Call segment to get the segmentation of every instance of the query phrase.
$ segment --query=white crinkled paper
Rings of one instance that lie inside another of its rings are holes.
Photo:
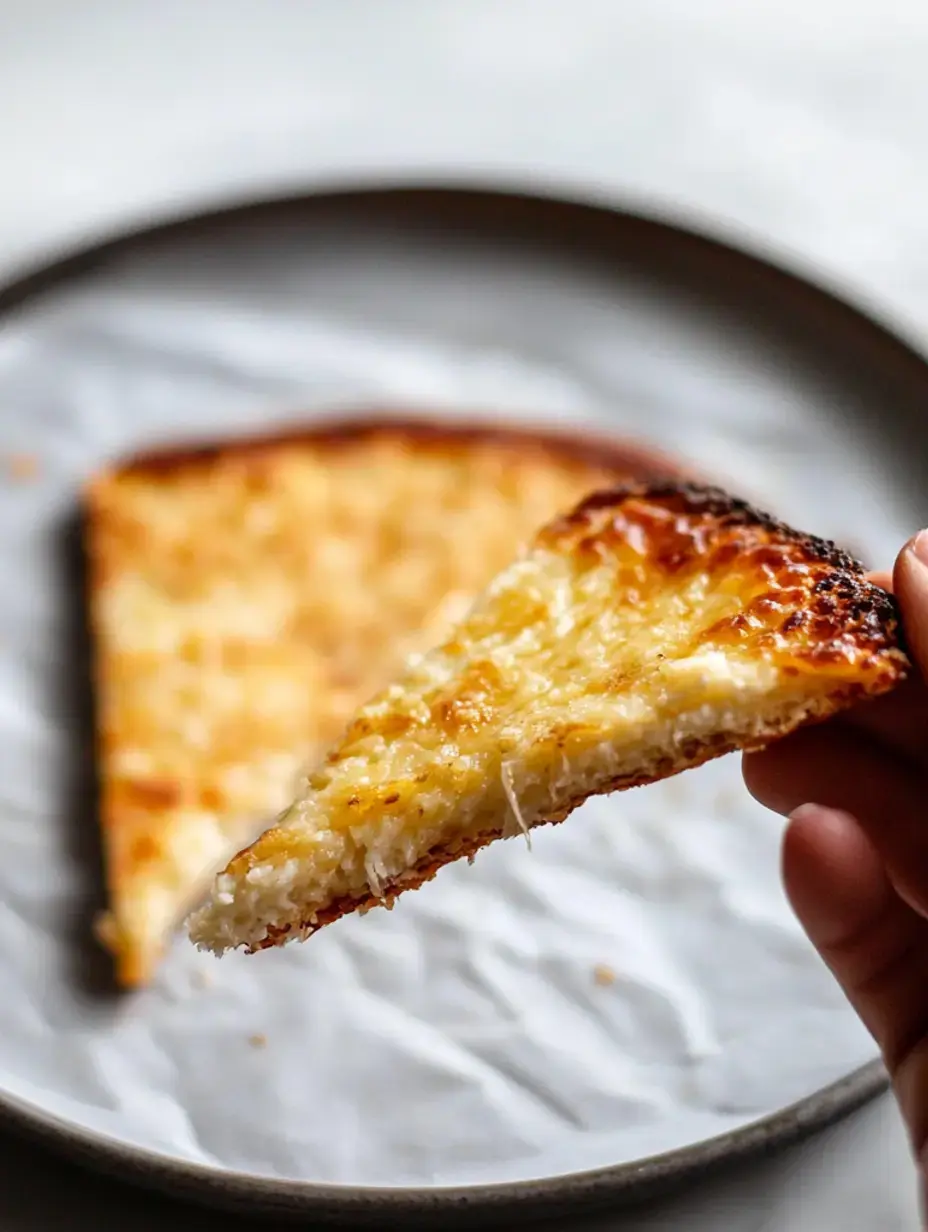
[[[145,257],[126,257],[37,302],[0,329],[0,448],[36,456],[38,478],[0,484],[0,973],[0,1089],[85,1128],[186,1160],[294,1179],[395,1185],[524,1179],[620,1162],[691,1143],[781,1108],[872,1058],[874,1049],[793,922],[777,879],[780,822],[748,799],[734,758],[657,786],[589,803],[565,825],[495,846],[384,911],[347,919],[302,946],[214,961],[179,938],[151,988],[118,1000],[93,991],[86,980],[93,816],[80,808],[74,749],[88,734],[74,698],[73,584],[62,571],[62,533],[82,481],[100,462],[150,444],[263,429],[313,413],[376,404],[585,420],[656,441],[823,533],[840,535],[884,561],[911,528],[887,459],[838,426],[848,413],[811,374],[785,369],[758,338],[696,304],[672,303],[661,288],[518,249],[454,248],[390,232],[251,228]],[[614,972],[614,983],[596,982],[598,964]]]

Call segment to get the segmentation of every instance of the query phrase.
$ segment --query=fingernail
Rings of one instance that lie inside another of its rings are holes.
[[[921,530],[914,538],[911,542],[911,549],[913,554],[921,564],[928,566],[928,530]]]

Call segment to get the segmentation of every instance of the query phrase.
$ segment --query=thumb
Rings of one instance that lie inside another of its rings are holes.
[[[893,577],[893,587],[901,608],[903,626],[909,652],[924,679],[928,677],[928,530],[922,530],[903,548],[896,560]]]

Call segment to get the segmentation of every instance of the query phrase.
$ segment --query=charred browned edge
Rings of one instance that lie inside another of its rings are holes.
[[[611,510],[619,511],[628,500],[647,500],[690,519],[713,519],[720,532],[737,527],[753,527],[768,534],[773,541],[793,548],[806,562],[822,566],[822,574],[812,587],[813,613],[839,615],[845,627],[856,626],[871,640],[906,655],[898,603],[892,594],[866,579],[864,565],[830,540],[799,531],[755,505],[720,488],[671,477],[643,477],[622,481],[610,488],[590,494],[572,510],[541,530],[539,540],[558,539],[585,528],[593,528],[599,517]]]
[[[444,418],[404,414],[388,410],[316,419],[309,423],[245,437],[194,443],[145,451],[116,462],[93,478],[89,488],[108,477],[155,477],[189,465],[206,464],[234,458],[246,461],[286,446],[311,445],[336,449],[380,439],[406,438],[422,448],[442,449],[450,445],[494,445],[517,452],[533,450],[557,459],[646,478],[681,477],[693,470],[643,442],[625,441],[583,426],[570,430],[534,423],[495,423],[477,418]]]
[[[555,524],[566,529],[586,523],[591,515],[607,509],[620,506],[630,499],[641,499],[664,504],[669,510],[696,517],[712,517],[721,527],[754,526],[802,549],[809,558],[855,575],[864,574],[864,566],[830,540],[798,531],[773,515],[718,487],[681,480],[653,480],[646,477],[619,483],[612,488],[591,494]]]
[[[536,821],[531,828],[561,823],[594,794],[604,795],[653,784],[731,753],[759,751],[775,740],[801,728],[820,723],[860,699],[865,689],[855,682],[819,700],[814,711],[808,713],[798,721],[791,719],[769,726],[762,736],[746,738],[727,733],[719,733],[708,739],[695,739],[682,747],[677,756],[660,758],[645,774],[619,776],[605,784],[594,793],[584,793],[575,797],[556,813]],[[308,920],[280,927],[269,926],[266,936],[249,948],[250,954],[281,945],[293,936],[305,934],[309,936],[346,915],[380,906],[391,907],[400,894],[420,888],[435,877],[442,867],[463,858],[471,858],[480,850],[500,837],[501,831],[494,829],[470,837],[452,847],[440,847],[431,851],[404,875],[401,882],[385,887],[380,898],[370,892],[358,897],[344,896],[317,913],[313,922]],[[872,696],[889,689],[895,682],[888,679],[866,691]]]

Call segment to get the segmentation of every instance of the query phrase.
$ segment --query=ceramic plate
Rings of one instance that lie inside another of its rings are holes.
[[[888,564],[903,538],[928,520],[928,458],[920,445],[928,375],[924,361],[863,314],[772,265],[666,223],[575,203],[490,192],[401,188],[346,192],[234,210],[111,243],[9,289],[0,302],[0,444],[10,464],[0,491],[0,837],[5,855],[0,874],[0,1104],[8,1120],[96,1164],[145,1182],[228,1205],[359,1219],[524,1216],[642,1195],[718,1163],[804,1134],[860,1103],[884,1084],[871,1044],[795,926],[778,883],[779,822],[748,799],[734,758],[641,791],[589,803],[566,826],[487,850],[472,868],[454,866],[395,910],[344,921],[309,944],[259,956],[208,960],[179,938],[150,989],[117,998],[88,932],[99,889],[79,604],[72,529],[80,484],[101,463],[150,445],[253,434],[380,406],[405,413],[537,423],[634,439],[677,456],[802,527],[839,540],[872,564]]]

